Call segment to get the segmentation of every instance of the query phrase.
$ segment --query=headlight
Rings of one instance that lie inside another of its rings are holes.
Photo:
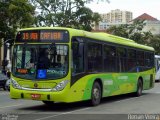
[[[63,80],[65,81],[62,81],[56,85],[57,86],[53,88],[52,91],[60,91],[64,89],[69,81],[67,80]]]
[[[11,79],[12,86],[15,88],[20,89],[21,89],[21,86],[17,83],[18,82],[13,79]]]

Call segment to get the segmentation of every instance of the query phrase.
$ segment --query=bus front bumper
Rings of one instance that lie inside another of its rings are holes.
[[[13,99],[23,99],[34,100],[43,101],[47,101],[62,102],[69,102],[66,97],[67,95],[67,91],[63,90],[58,92],[54,92],[52,91],[48,92],[36,91],[22,90],[13,88],[11,84],[10,89],[10,97]]]

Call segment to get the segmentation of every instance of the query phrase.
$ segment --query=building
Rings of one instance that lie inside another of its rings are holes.
[[[100,29],[98,30],[104,30],[113,25],[127,24],[128,22],[132,20],[132,16],[133,16],[132,12],[126,11],[122,11],[118,9],[114,10],[111,10],[111,12],[105,14],[101,14],[102,21],[100,21],[98,26],[100,27],[95,27]]]
[[[136,20],[144,20],[144,21],[146,24],[143,29],[142,31],[147,32],[149,31],[154,35],[160,34],[160,21],[157,19],[151,16],[146,13],[143,14],[132,20],[132,22]]]
[[[106,20],[110,23],[115,24],[125,24],[132,20],[132,12],[126,11],[122,11],[118,9],[114,10],[111,10],[111,12],[107,13],[108,14],[104,17],[108,19]],[[102,16],[104,16],[103,14]]]

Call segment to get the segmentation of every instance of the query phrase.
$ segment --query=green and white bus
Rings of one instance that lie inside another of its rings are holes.
[[[42,101],[46,104],[52,104],[55,102],[65,102],[67,103],[79,101],[89,100],[92,105],[98,105],[103,97],[112,96],[129,93],[135,93],[135,95],[139,96],[142,94],[142,90],[150,89],[154,87],[155,74],[154,59],[154,48],[143,45],[138,44],[132,40],[127,39],[119,37],[105,33],[97,33],[87,32],[82,30],[78,30],[69,28],[59,27],[40,27],[38,28],[33,28],[21,29],[17,34],[13,50],[12,67],[11,83],[10,94],[11,98],[16,99],[30,99],[35,100]]]

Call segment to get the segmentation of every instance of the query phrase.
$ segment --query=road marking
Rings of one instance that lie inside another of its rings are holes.
[[[13,105],[0,107],[0,109],[12,107],[17,106],[24,105],[22,104],[16,104],[18,105]]]
[[[41,118],[35,119],[36,120],[43,120],[55,117],[63,115],[68,114],[79,111],[88,110],[86,109],[91,109],[91,107],[89,107],[81,109],[68,112],[66,112],[54,115]]]

